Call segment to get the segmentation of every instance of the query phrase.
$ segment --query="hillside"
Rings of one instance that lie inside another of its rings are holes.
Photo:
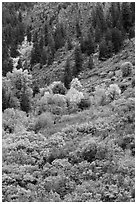
[[[132,25],[133,17],[130,12],[130,21],[126,25],[120,20],[122,30],[115,30],[112,26],[107,34],[102,31],[104,35],[110,44],[104,44],[104,41],[94,42],[96,47],[88,46],[89,42],[97,36],[93,34],[91,39],[90,36],[84,47],[83,42],[76,31],[78,16],[82,35],[86,36],[94,16],[98,19],[96,15],[96,8],[104,12],[99,15],[107,16],[109,12],[121,10],[120,19],[129,12],[124,12],[130,4],[125,5],[112,3],[63,3],[35,3],[29,6],[32,9],[26,9],[26,4],[18,4],[19,8],[23,13],[23,22],[26,27],[25,30],[35,38],[28,41],[28,36],[26,32],[23,40],[17,45],[19,54],[20,55],[12,57],[14,69],[7,73],[3,65],[4,73],[2,80],[2,177],[2,202],[135,202],[135,40],[134,36],[128,38]],[[52,55],[51,34],[55,34],[52,30],[61,20],[64,26],[69,22],[67,29],[67,37],[70,37],[72,44],[69,50],[67,41],[60,46],[57,39],[58,35],[54,35],[55,43],[58,49],[54,50],[54,57],[51,59],[48,54]],[[122,43],[116,43],[111,36],[114,32],[119,33],[123,32]],[[49,36],[45,38],[47,32],[44,31],[45,27],[45,22],[48,22]],[[98,57],[97,61],[94,61],[94,54],[103,53],[103,56]],[[106,23],[115,24],[114,16]],[[12,7],[18,9],[15,2]],[[39,51],[47,54],[39,55]],[[44,48],[39,49],[44,42]],[[6,48],[11,49],[11,43]],[[41,41],[43,35],[45,42]],[[98,25],[100,25],[100,21],[97,19]],[[99,51],[96,49],[99,43]],[[9,10],[10,2],[7,6]],[[16,17],[15,9],[13,13]],[[4,24],[5,29],[8,24]],[[11,56],[7,56],[9,60]]]

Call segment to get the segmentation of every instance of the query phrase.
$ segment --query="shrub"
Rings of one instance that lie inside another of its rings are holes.
[[[52,103],[58,106],[63,107],[67,105],[67,101],[66,96],[64,96],[60,94],[54,94],[51,99],[52,100],[51,104]]]
[[[116,99],[120,96],[121,92],[121,91],[118,85],[116,84],[111,84],[106,92],[106,96],[110,98],[112,100]]]
[[[119,78],[123,75],[122,74],[121,70],[117,70],[116,72],[115,70],[115,76]]]
[[[50,87],[46,87],[44,88],[40,88],[40,93],[41,97],[44,96],[45,92],[48,93],[52,94],[52,91]]]
[[[79,80],[77,79],[79,78],[75,78],[71,81],[70,88],[76,88],[74,89],[78,90],[82,88],[82,86]]]
[[[66,97],[70,103],[74,103],[78,104],[81,100],[83,97],[84,99],[84,96],[82,92],[80,92],[74,88],[69,88],[71,89],[67,92]]]
[[[74,102],[68,102],[68,113],[70,114],[77,113],[79,110],[78,105]]]
[[[2,124],[4,131],[9,131],[7,132],[11,133],[23,130],[26,126],[27,128],[28,123],[28,119],[25,112],[18,110],[17,110],[13,108],[9,108],[4,111],[2,120]]]
[[[80,108],[82,110],[89,108],[90,108],[91,104],[91,102],[90,98],[82,98],[80,102],[78,104],[78,108]]]
[[[133,67],[132,63],[128,62],[124,62],[121,66],[120,68],[122,72],[122,77],[126,77],[131,75]]]
[[[106,99],[106,90],[103,88],[97,88],[94,94],[94,98],[95,104],[100,106],[101,105],[105,105]]]
[[[95,160],[95,158],[97,151],[97,142],[92,138],[91,140],[87,141],[83,144],[82,145],[81,147],[80,145],[80,156],[81,156],[83,160],[88,160],[86,161],[91,162]]]
[[[50,112],[46,112],[44,113],[43,113],[39,116],[38,117],[35,122],[34,128],[35,132],[37,132],[41,129],[47,128],[51,128],[54,124],[54,122],[52,114]]]
[[[52,89],[53,94],[60,94],[65,95],[66,91],[66,89],[63,83],[62,82],[59,82],[55,83]]]
[[[58,115],[58,114],[62,114],[66,112],[67,110],[67,101],[66,96],[59,94],[51,94],[47,92],[46,91],[44,95],[37,103],[36,112],[40,114],[43,112],[48,111]]]

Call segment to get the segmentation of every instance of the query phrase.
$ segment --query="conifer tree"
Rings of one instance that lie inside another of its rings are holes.
[[[78,73],[82,70],[82,55],[81,50],[79,46],[76,46],[75,49],[74,53],[75,61],[75,65],[73,69],[73,76],[75,76],[76,77]]]
[[[64,79],[63,79],[65,87],[68,89],[70,88],[70,83],[72,79],[72,76],[70,68],[69,58],[67,58],[64,72]]]
[[[22,62],[20,58],[19,58],[17,67],[15,68],[19,69],[22,68]]]
[[[56,30],[55,31],[54,35],[55,49],[57,50],[63,46],[65,42],[65,31],[63,27],[63,25],[58,23],[57,26]]]
[[[48,44],[48,26],[49,25],[45,24],[44,29],[44,45],[47,46]]]
[[[22,14],[20,10],[19,13],[18,18],[19,22],[22,22]]]
[[[79,23],[78,18],[76,21],[76,37],[79,39],[81,36],[82,35]]]
[[[47,62],[47,54],[48,56],[47,51],[47,47],[44,46],[42,50],[40,61],[41,65],[45,65]]]
[[[129,2],[123,2],[122,5],[122,23],[124,28],[126,32],[128,32],[130,27],[131,27],[132,23],[132,19],[131,10]]]
[[[31,36],[32,38],[30,28],[28,25],[26,33],[27,37],[27,41],[30,42],[31,42]]]

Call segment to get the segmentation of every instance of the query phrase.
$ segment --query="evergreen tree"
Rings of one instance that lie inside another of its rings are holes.
[[[58,23],[55,31],[54,35],[55,49],[57,50],[62,47],[65,43],[65,31],[63,27],[63,25]]]
[[[43,50],[44,42],[43,36],[41,36],[39,42],[39,49],[42,51]]]
[[[101,34],[105,32],[106,28],[106,21],[104,15],[103,8],[101,4],[101,3],[98,2],[96,5],[95,9],[93,9],[92,18],[92,24],[95,30],[96,26],[98,26],[101,32]]]
[[[112,43],[114,48],[114,52],[117,53],[120,49],[122,45],[123,39],[122,32],[117,28],[113,28],[112,31]]]
[[[35,64],[40,62],[41,54],[41,49],[40,51],[39,45],[36,41],[33,46],[33,48],[31,52],[31,60],[30,61],[31,65]]]
[[[126,32],[128,32],[130,27],[132,26],[132,19],[131,10],[129,2],[123,2],[122,5],[122,23],[124,28]]]
[[[47,51],[47,64],[50,65],[52,64],[54,57],[53,53],[50,46],[48,46]]]
[[[82,52],[88,54],[86,55],[90,55],[94,52],[95,48],[95,44],[93,38],[93,37],[89,31],[87,35],[84,40],[82,37],[81,40],[81,50]]]
[[[131,2],[130,4],[131,16],[131,20],[133,26],[135,23],[135,2]]]
[[[67,37],[66,44],[67,42],[67,50],[71,50],[73,47],[70,37]]]
[[[40,61],[41,65],[45,65],[47,62],[47,47],[44,46],[42,50]]]
[[[76,37],[79,39],[81,36],[82,35],[79,23],[78,18],[76,21]]]
[[[67,58],[64,72],[64,79],[63,79],[65,87],[68,89],[70,88],[70,83],[72,80],[72,76],[70,68],[69,58]]]
[[[19,11],[18,18],[19,22],[22,22],[22,15],[21,11]]]
[[[98,42],[100,41],[101,37],[101,31],[99,27],[100,26],[96,26],[95,31],[95,42],[99,43]]]
[[[19,57],[18,64],[16,67],[17,69],[24,68],[22,66],[22,62],[20,58]]]
[[[8,57],[9,58],[6,58],[2,59],[2,75],[5,76],[6,76],[7,72],[11,72],[13,69],[13,60],[12,59]]]
[[[32,38],[31,33],[31,31],[29,26],[28,25],[26,33],[27,37],[27,41],[30,42],[31,42],[31,36]]]
[[[27,93],[23,92],[20,98],[20,106],[21,110],[26,112],[27,113],[30,111],[31,107],[30,103],[31,105],[30,100],[30,98]]]
[[[38,83],[39,82],[35,81],[33,83],[33,97],[36,97],[34,96],[40,92]]]
[[[46,47],[48,44],[48,26],[49,25],[45,24],[44,29],[44,43]]]
[[[94,68],[94,64],[92,55],[90,55],[88,63],[88,67],[89,69],[93,69]]]
[[[79,46],[76,46],[75,48],[74,55],[75,61],[75,65],[73,69],[73,76],[75,76],[76,77],[78,73],[82,70],[82,55],[81,50]]]
[[[33,43],[38,43],[38,34],[36,30],[33,36]]]
[[[55,43],[53,35],[51,29],[48,34],[48,53],[49,51],[48,56],[48,63],[52,64],[51,63],[53,62],[54,56],[56,50],[55,47]]]

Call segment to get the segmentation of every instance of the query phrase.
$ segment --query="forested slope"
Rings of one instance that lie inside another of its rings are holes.
[[[53,3],[3,3],[3,57],[2,98],[2,153],[2,202],[135,202],[135,53],[134,20],[135,14],[134,3],[69,3]],[[16,34],[19,25],[23,30],[23,35]],[[13,33],[10,38],[8,33],[11,25]],[[16,23],[12,24],[13,18]]]

